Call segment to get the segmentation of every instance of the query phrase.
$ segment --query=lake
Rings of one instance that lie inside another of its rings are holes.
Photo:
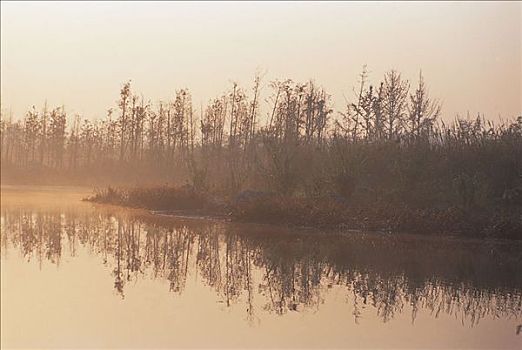
[[[23,187],[3,186],[1,192],[1,348],[433,348],[522,348],[522,242],[474,240],[450,237],[353,232],[337,234],[269,226],[154,215],[144,211],[97,205],[80,200],[91,192],[82,188],[60,187]]]

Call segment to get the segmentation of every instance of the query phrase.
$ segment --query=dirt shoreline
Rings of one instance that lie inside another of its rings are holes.
[[[294,202],[295,199],[277,198],[258,200],[234,205],[229,203],[218,206],[181,209],[159,209],[141,205],[130,205],[125,203],[109,202],[102,200],[90,200],[96,203],[116,205],[122,207],[148,210],[152,215],[184,219],[209,220],[230,223],[241,223],[260,224],[308,230],[320,230],[326,232],[336,233],[352,231],[371,232],[386,234],[408,233],[423,236],[447,236],[488,240],[493,239],[522,240],[522,214],[517,215],[512,213],[493,216],[484,215],[480,213],[471,214],[457,208],[451,208],[443,210],[429,209],[390,208],[375,206],[374,208],[346,207],[333,203],[316,201]]]

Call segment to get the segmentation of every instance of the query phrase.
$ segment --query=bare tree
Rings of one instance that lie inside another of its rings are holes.
[[[130,81],[125,83],[120,91],[120,99],[118,105],[121,111],[120,119],[119,120],[120,138],[119,143],[120,141],[120,162],[124,160],[126,150],[128,126],[128,110],[130,101],[132,97]]]
[[[385,74],[383,86],[383,99],[382,103],[385,121],[384,126],[388,139],[397,139],[400,135],[406,116],[407,104],[407,100],[409,89],[409,83],[401,78],[401,74],[394,70],[391,70]]]
[[[431,100],[423,78],[422,71],[420,71],[418,85],[414,93],[410,95],[410,103],[408,106],[408,118],[407,123],[408,131],[414,138],[418,138],[422,135],[429,136],[433,127],[435,121],[441,113],[441,106],[439,102],[435,100]]]

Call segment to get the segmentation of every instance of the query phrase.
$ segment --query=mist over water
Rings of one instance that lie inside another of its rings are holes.
[[[521,266],[522,250],[519,242],[483,242],[476,240],[367,233],[336,235],[325,235],[319,231],[299,231],[264,225],[234,224],[217,221],[192,220],[153,215],[143,211],[95,205],[77,201],[87,192],[55,188],[51,190],[3,188],[1,222],[2,295],[2,347],[74,347],[80,342],[85,347],[234,347],[285,346],[292,347],[500,347],[517,348],[522,340],[515,332],[522,319]],[[376,334],[388,334],[391,338],[385,340]]]

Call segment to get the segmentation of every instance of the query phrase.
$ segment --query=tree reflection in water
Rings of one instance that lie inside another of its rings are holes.
[[[244,302],[248,320],[253,321],[258,312],[273,312],[279,314],[317,307],[323,302],[322,296],[329,288],[343,288],[347,301],[353,302],[354,318],[357,323],[363,309],[372,307],[384,323],[404,311],[406,305],[411,306],[412,323],[420,309],[428,310],[435,318],[444,313],[460,318],[462,322],[474,325],[486,316],[497,317],[522,317],[522,274],[522,251],[519,243],[487,243],[475,241],[367,234],[337,236],[306,233],[296,234],[275,228],[200,221],[183,221],[126,212],[95,211],[91,212],[46,212],[3,208],[1,221],[1,248],[4,255],[11,249],[19,251],[25,259],[47,260],[58,265],[62,254],[75,256],[80,245],[99,257],[112,269],[115,290],[124,298],[126,284],[145,275],[168,280],[172,293],[183,293],[189,275],[197,273],[202,283],[215,291],[227,306]],[[256,297],[263,301],[263,310],[257,310],[253,304]]]

